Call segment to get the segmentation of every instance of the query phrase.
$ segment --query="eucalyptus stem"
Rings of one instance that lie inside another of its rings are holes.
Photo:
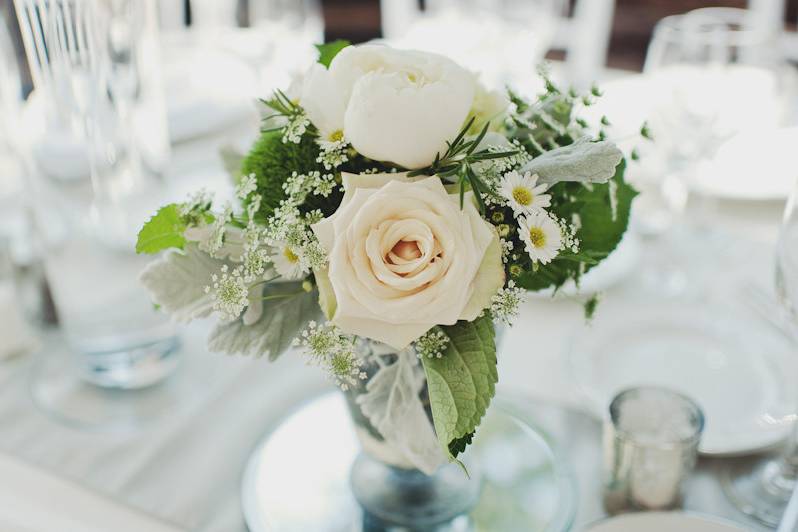
[[[261,300],[263,301],[289,298],[297,296],[306,293],[305,289],[300,291],[284,294],[276,294],[262,297]]]

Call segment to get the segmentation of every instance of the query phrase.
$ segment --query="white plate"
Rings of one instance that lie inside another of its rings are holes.
[[[694,399],[704,411],[706,423],[699,449],[705,455],[737,455],[763,450],[780,442],[789,432],[789,423],[785,421],[798,403],[794,386],[798,354],[786,339],[754,317],[734,314],[727,308],[692,308],[681,306],[634,306],[623,309],[613,309],[608,304],[574,340],[571,347],[571,362],[576,380],[593,413],[604,419],[611,399],[621,390],[636,386],[653,385],[670,388]]]
[[[254,72],[246,63],[230,53],[199,44],[185,37],[170,35],[165,40],[163,59],[164,81],[170,137],[173,142],[180,142],[204,136],[253,118],[256,113],[255,100],[256,92]]]
[[[701,193],[722,198],[740,200],[775,200],[787,198],[798,178],[798,127],[773,129],[769,131],[758,130],[740,134],[730,139],[719,148],[713,160],[701,165],[694,187]]]
[[[639,263],[641,255],[641,248],[640,237],[632,231],[627,231],[621,241],[613,252],[596,266],[592,268],[580,279],[578,288],[573,281],[567,281],[557,292],[568,296],[589,295],[607,290],[626,279]],[[553,287],[529,293],[530,296],[544,299],[553,297],[554,291]]]
[[[743,532],[747,529],[727,521],[708,516],[676,512],[649,512],[622,515],[609,519],[601,521],[587,528],[591,532],[675,532]]]

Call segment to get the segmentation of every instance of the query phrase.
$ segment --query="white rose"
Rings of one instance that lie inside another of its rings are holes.
[[[474,102],[475,82],[473,75],[446,57],[426,52],[398,50],[382,45],[371,44],[344,48],[333,60],[328,70],[318,64],[314,65],[305,76],[300,102],[312,122],[327,141],[335,132],[343,132],[344,137],[361,154],[372,159],[391,162],[412,169],[430,165],[437,153],[445,151],[447,142],[458,134]]]
[[[332,322],[346,332],[380,341],[400,350],[436,325],[450,325],[460,319],[474,320],[505,281],[499,240],[491,225],[481,218],[469,196],[461,210],[458,194],[449,194],[437,176],[413,180],[402,174],[343,174],[345,194],[340,207],[333,215],[314,225],[313,230],[329,254],[328,270],[316,272],[323,308]]]

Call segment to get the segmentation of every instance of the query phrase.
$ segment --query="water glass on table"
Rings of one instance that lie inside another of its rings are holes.
[[[704,419],[701,409],[690,398],[660,387],[639,387],[623,391],[614,398],[609,408],[609,418],[604,424],[604,502],[606,510],[611,514],[635,510],[666,510],[681,506],[683,495],[683,484],[695,465]]]
[[[729,465],[723,477],[723,488],[734,505],[746,514],[769,526],[776,526],[783,518],[793,494],[798,487],[798,415],[798,404],[791,419],[777,420],[773,422],[792,422],[792,431],[780,455],[764,457],[758,460]],[[781,307],[783,319],[780,324],[786,336],[792,340],[795,354],[798,355],[798,180],[786,205],[780,231],[776,254],[775,282],[777,296]],[[794,513],[796,503],[792,503],[792,509]]]
[[[90,425],[113,422],[114,410],[98,408],[99,404],[125,403],[118,408],[129,413],[135,397],[103,394],[102,389],[138,389],[159,382],[176,368],[178,340],[171,322],[154,308],[138,285],[138,276],[147,260],[134,254],[136,230],[165,198],[163,171],[169,151],[165,109],[160,78],[154,1],[52,0],[48,3],[16,0],[16,7],[37,94],[49,104],[64,110],[89,156],[86,178],[67,183],[46,177],[40,166],[36,168],[37,225],[49,247],[44,263],[69,352],[43,357],[32,380],[32,393],[37,404],[67,420]]]

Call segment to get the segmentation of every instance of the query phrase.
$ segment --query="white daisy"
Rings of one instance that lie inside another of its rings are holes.
[[[278,244],[273,247],[273,252],[269,258],[278,274],[284,278],[290,280],[297,280],[303,278],[307,272],[304,267],[296,250],[285,244]]]
[[[520,235],[526,246],[526,250],[534,262],[538,262],[546,264],[556,257],[562,246],[562,236],[560,227],[556,221],[552,219],[549,215],[542,211],[519,218]]]
[[[529,173],[521,174],[516,171],[510,171],[502,177],[499,189],[500,194],[507,200],[508,204],[513,210],[516,215],[523,215],[530,214],[541,211],[545,208],[550,206],[551,195],[544,194],[548,187],[546,184],[537,184],[538,175]]]

